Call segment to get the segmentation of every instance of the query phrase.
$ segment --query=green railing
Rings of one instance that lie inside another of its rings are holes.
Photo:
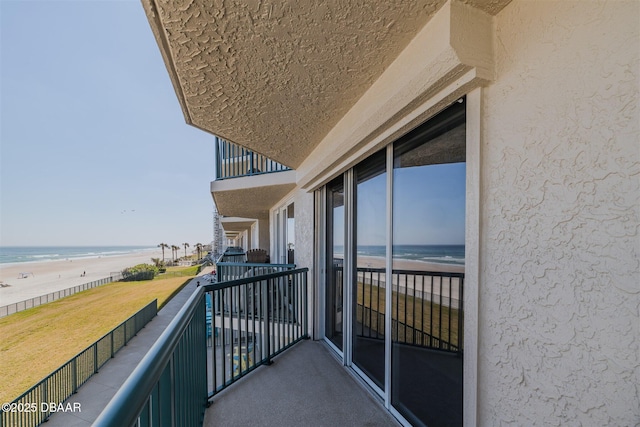
[[[271,358],[307,336],[307,269],[298,269],[199,287],[120,389],[95,422],[93,426],[201,426],[209,398],[262,364],[270,364]],[[219,306],[221,310],[214,310],[213,306]]]
[[[210,348],[209,377],[214,389],[210,391],[211,397],[260,365],[271,363],[271,358],[297,342],[308,337],[307,308],[307,268],[292,270],[285,270],[268,274],[209,285],[205,286],[207,303],[208,331]]]
[[[290,168],[270,159],[263,155],[254,152],[220,138],[216,137],[216,142],[215,146],[216,152],[216,180],[246,176],[250,176],[291,170]]]
[[[129,426],[201,426],[207,401],[205,300],[203,287],[199,287],[183,307],[105,408],[93,425],[118,427]]]
[[[218,262],[216,265],[217,278],[218,282],[223,282],[231,280],[235,280],[243,278],[264,275],[277,272],[295,269],[295,264],[277,264],[257,263],[235,262]]]
[[[49,375],[9,404],[3,405],[0,420],[0,426],[13,427],[35,427],[46,421],[68,397],[77,392],[78,388],[83,384],[123,347],[152,319],[157,315],[157,299],[153,301]]]
[[[220,256],[216,262],[216,264],[223,262],[236,262],[240,263],[246,261],[246,253],[243,251],[232,250],[232,251],[227,250]]]

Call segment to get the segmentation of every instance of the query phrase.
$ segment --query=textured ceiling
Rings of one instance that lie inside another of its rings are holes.
[[[295,169],[337,122],[355,103],[443,4],[444,0],[408,1],[368,0],[345,2],[336,0],[322,1],[252,1],[240,2],[193,0],[142,0],[164,58],[186,118],[189,123],[267,156]],[[464,0],[494,15],[511,0]]]
[[[255,186],[226,191],[218,191],[212,190],[212,194],[217,208],[220,214],[230,217],[240,217],[262,219],[269,219],[269,210],[277,200],[281,199],[295,187],[295,183],[270,186]]]

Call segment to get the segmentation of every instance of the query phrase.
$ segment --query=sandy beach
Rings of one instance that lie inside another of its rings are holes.
[[[3,306],[28,299],[108,277],[115,272],[119,272],[128,267],[143,263],[151,264],[151,258],[162,258],[162,250],[145,250],[124,255],[108,256],[89,258],[78,258],[65,260],[4,264],[0,265],[0,306]],[[26,277],[20,278],[22,273],[26,273]]]
[[[464,273],[464,266],[459,265],[426,262],[420,261],[401,259],[393,259],[393,270],[400,270],[423,271],[437,272],[458,273]],[[382,257],[364,256],[357,256],[357,263],[358,267],[377,268],[385,268],[386,259]]]
[[[0,265],[0,307],[28,299],[108,277],[113,273],[141,263],[151,263],[151,258],[162,258],[162,253],[160,249],[142,251],[124,255],[66,260],[22,263],[6,264]],[[394,269],[445,272],[464,272],[464,266],[442,264],[408,260],[394,259]],[[367,256],[359,256],[358,261],[359,267],[384,268],[385,264],[384,258]],[[20,278],[23,273],[27,273],[26,277]]]

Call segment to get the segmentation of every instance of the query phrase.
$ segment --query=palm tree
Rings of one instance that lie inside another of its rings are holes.
[[[183,243],[182,246],[184,246],[185,254],[185,260],[187,256],[187,254],[186,249],[187,251],[187,249],[190,245],[187,243]]]
[[[198,260],[202,259],[201,258],[202,246],[204,246],[200,243],[196,243],[195,245],[197,252]]]
[[[165,254],[164,252],[165,248],[167,248],[171,247],[167,244],[165,243],[161,243],[157,246],[160,247],[161,247],[163,255],[163,263],[165,258]]]
[[[177,251],[179,250],[179,246],[173,245],[171,245],[172,253],[172,257],[173,261],[175,261],[177,257]]]

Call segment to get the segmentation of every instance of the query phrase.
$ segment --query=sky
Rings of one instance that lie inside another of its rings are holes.
[[[393,245],[465,245],[465,197],[466,163],[451,163],[398,168],[394,168],[393,225]],[[386,239],[386,174],[381,174],[358,184],[357,195],[357,244],[362,246],[385,245]],[[334,220],[334,245],[343,246],[344,221]],[[334,217],[344,218],[344,205],[334,208]]]
[[[149,245],[211,242],[213,203],[209,187],[214,177],[214,136],[186,124],[159,50],[139,0],[59,1],[0,0],[0,246]]]

